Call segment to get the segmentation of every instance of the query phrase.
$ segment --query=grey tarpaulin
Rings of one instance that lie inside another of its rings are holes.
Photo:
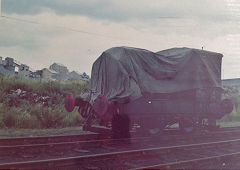
[[[103,52],[99,58],[93,63],[91,78],[91,87],[92,93],[90,99],[91,104],[99,94],[103,94],[111,101],[115,100],[122,101],[123,99],[134,100],[145,94],[160,93],[171,93],[193,89],[197,88],[216,87],[221,87],[221,68],[222,54],[218,53],[195,49],[187,48],[175,48],[169,49],[155,53],[147,50],[137,48],[125,47],[114,47]]]

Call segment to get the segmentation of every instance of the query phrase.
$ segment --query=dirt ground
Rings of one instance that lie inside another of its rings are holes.
[[[58,135],[70,135],[79,134],[83,134],[92,133],[90,132],[83,131],[81,126],[78,127],[72,127],[56,129],[8,129],[6,128],[0,129],[0,138],[13,137],[26,137],[39,136]],[[217,122],[218,125],[220,125],[220,127],[229,127],[240,126],[240,122]]]
[[[90,132],[82,131],[82,127],[68,127],[70,128],[52,129],[0,129],[0,138],[13,137],[26,137],[39,136],[56,135],[66,135],[81,134],[92,133]]]

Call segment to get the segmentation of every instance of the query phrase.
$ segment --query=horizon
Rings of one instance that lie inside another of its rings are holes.
[[[31,71],[34,72],[41,70],[46,68],[51,70],[50,67],[51,65],[56,64],[66,67],[68,70],[68,72],[77,72],[78,74],[82,74],[87,72],[81,72],[74,70],[69,69],[68,66],[65,65],[61,63],[55,62],[52,63],[48,66],[38,69],[36,69],[32,67],[26,63],[22,63],[21,61],[16,60],[12,57],[8,56],[5,57],[0,55],[1,58],[2,56],[2,60],[4,60],[9,57],[10,59],[11,57],[14,61],[16,63],[20,65],[21,64],[28,66]]]

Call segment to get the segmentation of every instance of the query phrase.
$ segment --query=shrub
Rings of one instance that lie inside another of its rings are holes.
[[[232,113],[226,115],[219,121],[224,122],[240,121],[240,93],[238,89],[237,88],[225,86],[223,89],[224,89],[223,95],[223,99],[227,98],[232,100],[232,101],[234,105],[234,107]]]
[[[4,123],[2,114],[0,114],[0,128],[6,127],[5,126],[5,124]]]
[[[5,126],[10,128],[17,127],[17,119],[16,112],[17,114],[19,110],[16,108],[13,108],[6,110],[6,108],[3,114],[3,122]]]
[[[14,125],[18,128],[40,128],[40,125],[36,117],[37,116],[34,116],[30,115],[30,113],[26,111],[23,111],[17,115],[17,121],[16,123],[18,124]]]
[[[76,95],[89,90],[89,83],[85,81],[81,81],[51,82],[43,82],[35,80],[30,80],[26,81],[25,79],[18,78],[11,76],[4,76],[0,73],[0,127],[13,128],[52,128],[72,126],[76,126],[80,125],[82,121],[81,117],[76,110],[71,113],[66,112],[64,106],[64,95],[67,93],[72,93]],[[36,94],[39,96],[47,96],[51,98],[46,105],[43,103],[34,103],[33,100],[25,99],[20,98],[18,95],[10,94],[11,90],[16,90],[19,89]]]
[[[83,123],[81,122],[83,121],[82,118],[79,113],[75,110],[75,111],[72,112],[67,114],[62,121],[62,127],[78,126]]]

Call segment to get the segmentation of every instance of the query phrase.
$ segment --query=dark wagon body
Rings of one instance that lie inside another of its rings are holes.
[[[208,120],[208,124],[214,122],[228,112],[230,112],[229,101],[221,101],[222,90],[221,81],[221,65],[223,54],[196,49],[186,48],[174,48],[154,53],[150,51],[142,49],[127,47],[116,47],[103,52],[101,56],[96,60],[92,67],[91,84],[91,93],[79,96],[78,100],[88,101],[93,108],[87,119],[88,127],[92,122],[88,120],[95,118],[99,119],[100,124],[108,125],[115,116],[127,115],[131,122],[139,124],[147,129],[159,127],[163,128],[177,122],[187,126],[194,124],[202,125],[203,120]],[[121,125],[116,126],[121,128]]]

